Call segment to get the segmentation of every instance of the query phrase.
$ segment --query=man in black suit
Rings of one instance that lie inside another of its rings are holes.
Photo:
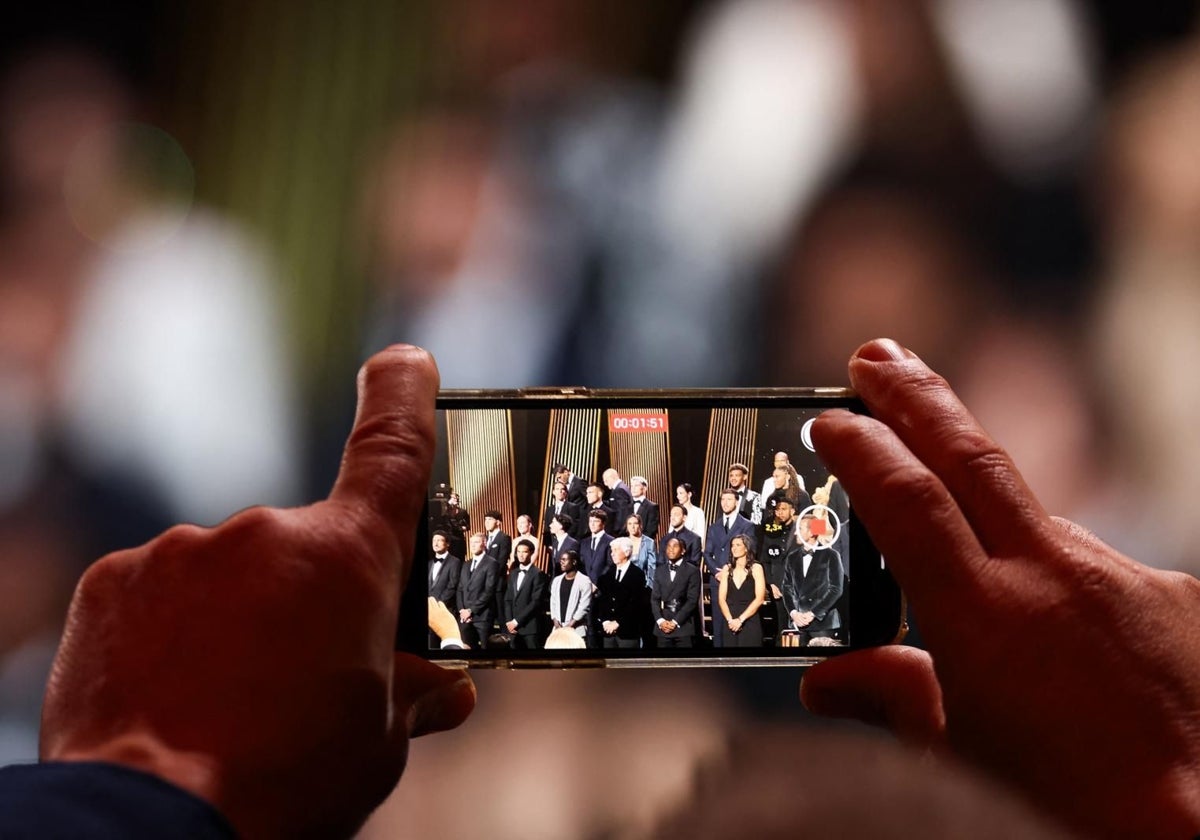
[[[463,563],[457,597],[457,602],[460,627],[464,641],[473,648],[484,648],[491,633],[495,617],[494,604],[500,573],[498,562],[485,552],[485,536],[478,532],[470,536],[469,546],[472,556]]]
[[[841,560],[836,550],[823,545],[811,534],[810,523],[815,517],[806,514],[800,519],[796,545],[786,555],[784,584],[782,588],[786,607],[793,626],[800,631],[800,646],[807,646],[813,638],[832,637],[841,626],[839,613],[834,606],[842,592],[844,574]]]
[[[549,566],[552,570],[557,568],[557,562],[562,553],[569,550],[580,551],[580,542],[570,533],[574,526],[574,522],[571,517],[565,514],[558,514],[551,517],[549,521],[548,532],[549,536],[543,545],[548,552]]]
[[[493,613],[497,618],[503,615],[503,601],[507,577],[512,565],[512,538],[501,529],[502,516],[498,510],[490,510],[484,515],[485,539],[485,552],[497,561],[499,577],[497,583]]]
[[[586,481],[572,473],[570,469],[564,465],[559,464],[554,467],[555,481],[560,481],[567,487],[567,500],[578,506],[582,509],[585,505]]]
[[[618,529],[624,529],[624,520],[618,522],[616,509],[610,504],[604,500],[605,488],[600,483],[594,482],[586,486],[586,499],[587,503],[583,511],[584,517],[588,516],[594,511],[603,511],[605,515],[605,530],[611,536],[618,536]],[[586,529],[583,534],[577,535],[581,540],[588,535]]]
[[[726,573],[729,560],[729,544],[733,537],[741,535],[754,538],[754,525],[738,512],[740,501],[736,488],[728,487],[721,492],[720,502],[722,515],[709,526],[704,551],[706,564],[711,576],[710,581],[714,646],[723,647],[726,624],[723,613],[716,606],[719,602],[719,584]]]
[[[776,498],[773,516],[763,527],[764,536],[759,555],[760,561],[763,565],[768,591],[768,597],[775,603],[780,629],[788,627],[789,623],[788,611],[783,599],[782,588],[785,576],[786,564],[786,555],[795,544],[794,536],[796,523],[795,518],[796,511],[792,501],[781,495]]]
[[[700,536],[685,527],[687,511],[683,505],[675,504],[670,508],[669,517],[669,526],[660,543],[660,555],[665,555],[667,541],[671,538],[679,539],[683,546],[683,560],[699,568],[702,555]]]
[[[727,477],[729,486],[738,494],[738,511],[755,526],[761,525],[763,512],[763,501],[761,496],[749,487],[749,468],[742,463],[733,463],[728,470]]]
[[[612,532],[615,537],[624,533],[625,524],[632,510],[632,499],[629,487],[621,478],[617,470],[611,467],[602,473],[602,483],[606,489],[604,501],[611,509],[615,518],[616,530]]]
[[[516,561],[508,577],[504,605],[505,628],[510,636],[510,644],[515,649],[539,649],[544,639],[545,615],[548,603],[547,576],[533,564],[534,545],[530,540],[519,539],[514,550]]]
[[[611,565],[600,578],[596,612],[603,648],[638,648],[646,611],[646,583],[644,573],[630,561],[632,553],[632,543],[628,537],[620,537],[611,541]]]
[[[512,538],[501,529],[502,517],[500,512],[496,510],[490,510],[484,515],[485,538],[485,552],[494,558],[502,568],[508,566],[512,551]]]
[[[573,524],[579,523],[581,510],[579,506],[568,500],[566,484],[557,480],[552,487],[552,501],[547,507],[544,516],[544,524],[543,543],[549,543],[551,539],[550,523],[555,515],[564,515],[569,516]],[[552,557],[558,557],[557,552]]]
[[[611,567],[610,551],[609,547],[613,539],[605,530],[608,514],[603,510],[598,509],[591,511],[588,515],[587,525],[589,533],[581,542],[579,549],[580,558],[585,576],[595,585],[606,570]]]
[[[429,562],[428,594],[443,604],[452,612],[457,609],[457,595],[463,560],[448,553],[450,536],[444,531],[439,530],[434,533],[431,539],[433,555]],[[441,645],[441,639],[431,631],[429,640],[431,649],[438,649]]]
[[[656,541],[658,537],[660,517],[658,505],[646,497],[648,482],[644,476],[633,476],[630,481],[631,493],[631,513],[637,514],[642,518],[644,534]]]
[[[699,568],[683,559],[684,544],[678,537],[668,536],[665,540],[664,550],[666,561],[656,566],[651,595],[651,610],[655,625],[654,633],[659,647],[694,647],[696,628],[695,619],[699,605],[701,593],[701,582]]]

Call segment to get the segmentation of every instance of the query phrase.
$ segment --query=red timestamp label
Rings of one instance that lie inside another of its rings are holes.
[[[617,412],[609,411],[609,432],[641,432],[664,433],[668,431],[668,419],[666,414],[644,414]]]

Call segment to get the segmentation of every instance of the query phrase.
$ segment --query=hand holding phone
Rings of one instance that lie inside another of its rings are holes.
[[[930,654],[899,646],[859,652],[819,665],[805,674],[800,695],[811,711],[892,725],[905,740],[965,757],[1086,835],[1193,836],[1200,828],[1200,584],[1189,575],[1150,569],[1120,554],[1077,525],[1046,515],[1007,455],[977,424],[943,380],[894,342],[874,342],[861,347],[849,366],[852,381],[874,418],[834,411],[817,422],[812,435],[823,457],[846,486],[857,509],[913,602]]]

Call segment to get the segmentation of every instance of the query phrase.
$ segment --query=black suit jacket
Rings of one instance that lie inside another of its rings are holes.
[[[579,506],[569,501],[563,503],[562,513],[570,516],[572,523],[571,533],[574,533],[579,524],[581,510]],[[553,501],[546,509],[543,518],[543,543],[548,543],[552,542],[553,537],[549,529],[551,519],[555,514],[555,504]]]
[[[460,580],[462,565],[461,559],[449,554],[444,561],[437,577],[429,586],[429,595],[442,602],[453,612],[457,607],[457,593]],[[432,556],[429,561],[429,568],[426,574],[427,579],[436,561]]]
[[[659,563],[666,563],[666,544],[672,536],[682,540],[684,547],[683,559],[699,568],[702,553],[699,536],[687,528],[681,528],[679,532],[673,535],[669,530],[664,532],[660,541],[658,557],[662,558]]]
[[[517,634],[524,636],[541,636],[549,599],[547,575],[531,564],[522,586],[518,590],[517,585],[521,566],[515,565],[509,575],[504,598],[504,608],[503,625],[515,619],[518,625]]]
[[[619,626],[616,636],[622,639],[640,639],[646,614],[646,582],[644,573],[630,562],[626,564],[626,570],[621,581],[617,583],[615,567],[610,567],[599,579],[598,605],[595,611],[598,622],[617,621]]]
[[[643,497],[640,508],[636,512],[632,503],[628,513],[638,513],[642,520],[643,526],[643,533],[648,536],[653,540],[657,540],[659,527],[659,508],[657,504]]]
[[[564,536],[561,546],[555,548],[553,537],[552,535],[544,544],[551,553],[549,560],[551,570],[554,575],[561,573],[558,566],[558,557],[564,552],[569,550],[580,551],[580,542],[569,534]]]
[[[494,539],[489,546],[486,542],[488,536],[485,531],[485,553],[497,560],[501,568],[504,568],[512,553],[512,537],[502,530],[498,530]]]
[[[597,549],[593,552],[591,535],[582,541],[579,550],[583,572],[593,583],[597,582],[604,572],[612,568],[610,548],[612,537],[602,531]]]
[[[461,572],[458,593],[458,609],[471,609],[473,622],[491,621],[495,618],[493,608],[496,592],[501,576],[499,564],[493,557],[485,554],[474,572],[470,568],[472,560],[464,560]]]
[[[698,567],[688,562],[681,562],[673,582],[670,578],[670,563],[664,563],[656,566],[651,595],[651,612],[655,625],[655,634],[664,638],[689,637],[695,633],[694,617],[701,597],[701,581]],[[670,634],[665,633],[656,625],[659,619],[675,620],[680,625]]]
[[[632,496],[622,481],[616,488],[608,490],[604,501],[613,511],[617,521],[615,529],[609,531],[615,535],[624,535],[626,531],[626,522],[632,510]]]
[[[754,536],[754,527],[750,521],[739,514],[735,517],[733,526],[727,534],[724,528],[724,515],[722,514],[709,526],[704,551],[706,563],[711,574],[728,564],[729,556],[729,544],[735,536],[740,535]],[[711,580],[715,585],[717,581],[715,577]]]
[[[814,620],[805,630],[828,630],[840,627],[840,619],[834,605],[842,593],[843,573],[840,559],[835,550],[824,548],[815,550],[806,576],[803,570],[803,558],[807,551],[803,546],[797,545],[790,549],[785,559],[784,583],[781,587],[787,612],[813,612]]]
[[[586,494],[587,482],[577,476],[572,477],[567,485],[567,499],[581,508],[586,507]]]

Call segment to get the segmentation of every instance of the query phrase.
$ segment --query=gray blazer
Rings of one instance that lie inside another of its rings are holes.
[[[572,587],[568,596],[567,611],[568,620],[574,620],[573,628],[581,637],[586,636],[593,589],[592,581],[582,572],[578,572],[572,583]],[[553,579],[550,586],[550,614],[552,620],[561,620],[562,613],[560,595],[561,582],[564,575],[560,574]]]

